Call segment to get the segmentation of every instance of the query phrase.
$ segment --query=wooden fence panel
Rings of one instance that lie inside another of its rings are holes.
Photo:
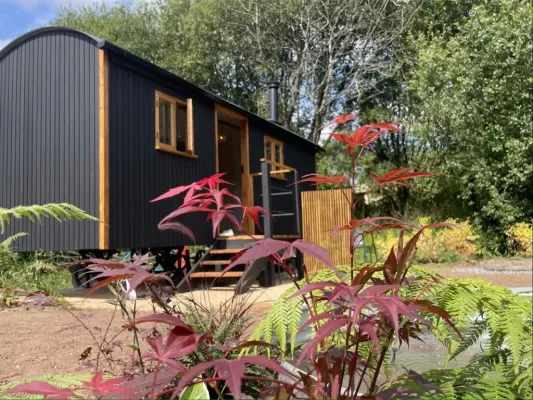
[[[349,207],[345,195],[349,197],[351,192],[347,189],[333,189],[331,190],[319,190],[302,192],[302,233],[304,241],[314,243],[326,249],[334,265],[344,265],[349,264],[350,258],[349,245],[350,235],[350,231],[341,231],[333,236],[331,231],[334,227],[344,225],[351,220]],[[326,268],[326,265],[314,258],[308,256],[304,256],[304,261],[308,272],[314,273],[322,269]]]

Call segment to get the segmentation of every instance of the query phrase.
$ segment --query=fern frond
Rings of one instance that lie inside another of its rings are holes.
[[[294,354],[297,333],[299,329],[303,310],[303,306],[301,300],[297,298],[290,300],[286,302],[287,310],[286,319],[285,323],[286,323],[289,336],[290,353]]]
[[[500,364],[495,365],[484,373],[476,384],[476,387],[482,392],[484,397],[490,399],[516,399],[515,394],[511,389],[506,375],[506,371],[504,366]]]
[[[519,394],[524,398],[533,398],[533,384],[532,386],[531,381],[533,374],[533,363],[531,358],[527,361],[527,365],[523,368],[521,368],[521,372],[514,377],[513,381],[513,385],[515,385]]]
[[[0,251],[9,251],[11,246],[14,241],[20,238],[28,235],[27,233],[21,232],[10,236],[2,241],[1,243],[0,241]]]
[[[272,313],[272,324],[273,330],[277,338],[279,348],[284,352],[286,351],[287,343],[287,338],[288,328],[286,318],[288,310],[287,302],[286,300],[281,302],[280,306],[276,310],[276,312]]]
[[[98,222],[98,218],[91,216],[83,210],[70,204],[64,203],[49,203],[51,204],[24,206],[19,206],[7,209],[8,208],[0,208],[0,233],[3,233],[6,225],[10,223],[12,217],[16,219],[26,218],[33,222],[41,222],[43,218],[53,218],[61,222],[73,219],[80,220],[88,220]]]
[[[265,330],[262,332],[264,341],[268,343],[272,343],[273,330],[273,313],[268,313],[265,317],[264,319],[265,325],[264,324]],[[270,349],[268,348],[266,350],[267,354],[270,358]]]
[[[462,332],[464,337],[464,341],[461,341],[453,353],[449,356],[448,360],[450,361],[454,359],[462,353],[474,345],[481,337],[488,327],[487,321],[482,321],[479,323],[477,323],[471,326]]]
[[[8,398],[2,396],[2,393],[16,386],[34,381],[43,381],[60,388],[72,388],[80,385],[84,381],[88,381],[92,378],[92,374],[84,373],[80,373],[78,374],[49,374],[10,382],[4,385],[0,386],[0,400],[5,400],[12,399],[13,395]],[[18,397],[29,399],[41,399],[44,397],[40,395],[19,395]],[[106,379],[111,377],[110,375],[104,374]]]

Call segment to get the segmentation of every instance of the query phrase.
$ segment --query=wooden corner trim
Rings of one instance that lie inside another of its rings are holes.
[[[218,104],[215,104],[215,110],[220,114],[224,114],[227,116],[240,121],[247,121],[248,119],[246,116],[238,113]]]
[[[109,249],[110,244],[109,239],[109,97],[108,93],[109,65],[107,52],[101,48],[99,51],[99,144],[99,217],[100,221],[99,230],[99,249]]]

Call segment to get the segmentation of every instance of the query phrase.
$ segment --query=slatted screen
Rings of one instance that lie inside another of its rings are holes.
[[[326,249],[334,265],[345,265],[350,263],[349,243],[350,231],[341,231],[333,236],[331,230],[335,227],[347,224],[350,220],[350,214],[349,205],[345,196],[350,196],[350,191],[346,189],[334,189],[330,190],[321,190],[302,192],[302,217],[303,241],[314,243]],[[325,268],[326,265],[312,257],[304,256],[304,262],[309,273],[313,273]]]

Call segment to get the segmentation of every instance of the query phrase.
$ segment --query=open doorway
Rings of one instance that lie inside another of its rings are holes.
[[[244,205],[251,206],[251,194],[249,168],[248,143],[248,123],[247,118],[217,105],[216,114],[217,167],[217,171],[226,173],[223,178],[232,184],[228,189],[231,193],[240,198]],[[244,232],[237,232],[236,228],[228,221],[224,219],[219,228],[219,234],[230,234],[237,235]],[[244,230],[249,233],[253,234],[253,225],[249,221],[245,221]],[[239,221],[242,219],[242,214],[239,209],[235,214]]]

